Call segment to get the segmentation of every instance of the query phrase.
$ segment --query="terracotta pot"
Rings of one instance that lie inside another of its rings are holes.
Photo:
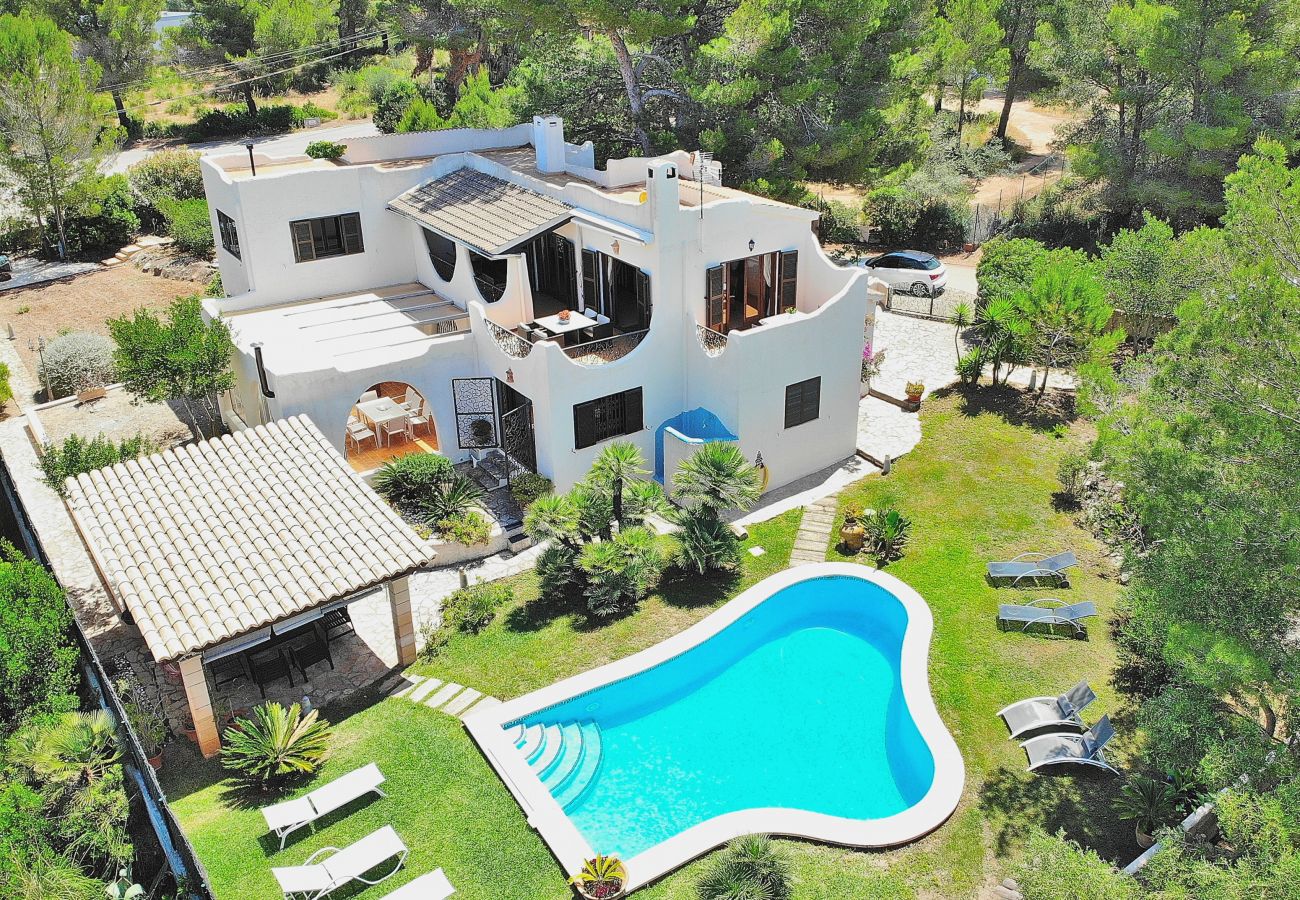
[[[907,401],[912,404],[919,405],[922,398],[922,393],[907,393]]]
[[[971,253],[976,249],[976,245],[972,242],[967,242],[963,244],[963,251],[967,253]]]
[[[190,741],[197,745],[198,741],[197,730],[192,723],[187,723],[182,729],[182,734]]]
[[[1154,836],[1144,833],[1139,826],[1135,826],[1135,836],[1138,846],[1144,850],[1148,849],[1156,843]]]
[[[155,755],[147,757],[148,762],[155,772],[160,772],[163,765],[163,753],[160,747]]]
[[[842,527],[840,531],[841,541],[849,551],[858,552],[863,548],[865,535],[864,529],[859,525],[847,525]]]

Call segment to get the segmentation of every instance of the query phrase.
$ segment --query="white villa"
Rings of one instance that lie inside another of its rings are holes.
[[[499,467],[503,478],[526,469],[546,475],[564,490],[585,474],[604,441],[622,437],[637,444],[661,480],[702,440],[736,440],[746,457],[765,465],[771,490],[854,454],[868,295],[865,271],[838,267],[823,254],[814,231],[817,213],[720,186],[720,167],[701,153],[612,160],[597,170],[592,145],[566,143],[561,119],[540,116],[531,123],[498,130],[456,130],[352,139],[338,160],[233,156],[202,159],[226,297],[205,300],[206,313],[229,321],[236,345],[237,386],[222,400],[223,415],[234,430],[304,413],[362,472],[396,453],[419,448]],[[362,400],[408,399],[415,418],[396,427]]]

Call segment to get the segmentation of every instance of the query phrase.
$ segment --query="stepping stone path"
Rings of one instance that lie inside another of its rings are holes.
[[[831,496],[819,500],[805,507],[799,530],[796,535],[789,565],[794,566],[810,563],[819,563],[825,561],[837,508],[837,499]]]
[[[495,697],[487,696],[476,690],[451,682],[444,682],[437,678],[404,673],[388,694],[389,697],[405,699],[462,718],[470,711],[498,705],[502,702]]]

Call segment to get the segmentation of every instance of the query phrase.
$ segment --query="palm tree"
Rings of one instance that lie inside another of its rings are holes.
[[[603,448],[593,464],[589,474],[590,481],[608,487],[612,499],[614,520],[621,531],[624,524],[623,495],[625,486],[631,481],[642,475],[648,474],[648,470],[644,468],[645,462],[638,448],[629,441],[616,441]]]
[[[529,507],[524,520],[525,531],[535,542],[550,541],[564,545],[575,553],[579,550],[580,542],[579,528],[580,522],[579,511],[567,494],[546,494],[536,499]]]
[[[700,509],[716,520],[723,509],[746,509],[761,496],[761,474],[755,467],[749,464],[734,444],[717,442],[703,444],[691,457],[681,463],[673,478],[673,483],[677,499],[686,506]]]
[[[954,327],[954,345],[957,357],[961,358],[960,341],[961,332],[972,324],[974,317],[970,306],[965,300],[956,304],[950,317],[950,322]]]
[[[113,722],[106,712],[98,710],[92,712],[69,712],[50,725],[24,732],[14,745],[18,757],[38,775],[51,782],[73,786],[87,785],[104,776],[120,759]]]

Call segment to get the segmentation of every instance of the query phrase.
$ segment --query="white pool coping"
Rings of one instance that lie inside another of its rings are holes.
[[[699,823],[625,861],[629,891],[646,885],[736,837],[757,833],[789,836],[853,847],[874,848],[896,846],[918,839],[944,823],[954,811],[963,793],[965,774],[961,753],[934,705],[928,677],[928,660],[934,617],[920,594],[892,575],[852,563],[825,562],[784,570],[754,585],[693,626],[641,652],[565,679],[492,708],[473,711],[463,719],[470,733],[569,876],[576,873],[596,853],[543,784],[503,729],[505,725],[590,691],[637,674],[672,659],[713,637],[782,589],[810,579],[834,575],[860,578],[887,590],[903,604],[908,617],[901,650],[901,680],[907,708],[934,758],[934,779],[927,793],[914,806],[886,818],[861,820],[790,808],[756,808],[728,813]]]

